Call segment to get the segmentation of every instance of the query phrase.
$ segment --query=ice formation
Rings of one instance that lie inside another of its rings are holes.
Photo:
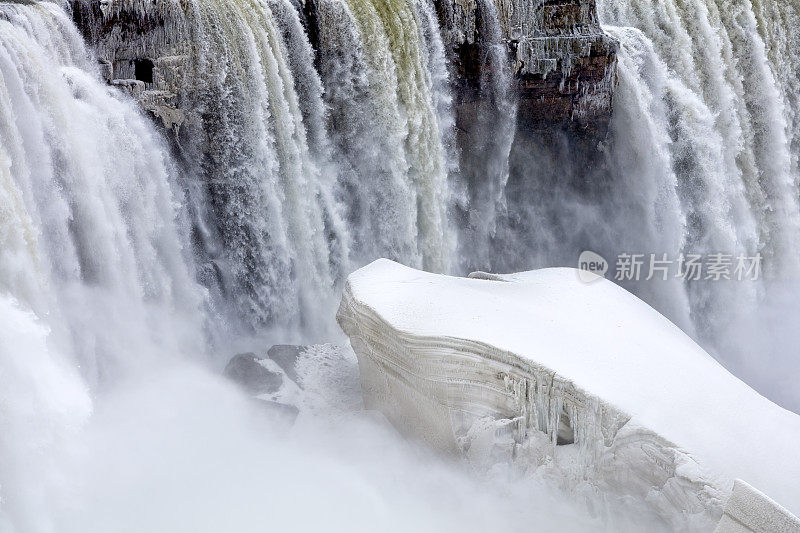
[[[475,274],[470,280],[422,272],[380,259],[349,276],[337,317],[358,356],[366,407],[381,410],[400,429],[444,450],[463,453],[473,461],[514,462],[538,475],[555,479],[565,490],[600,496],[600,501],[637,503],[673,529],[711,529],[721,516],[736,478],[745,480],[795,513],[800,512],[800,417],[770,402],[731,374],[672,323],[630,293],[599,277],[594,283],[582,282],[574,269],[556,268],[506,275]]]

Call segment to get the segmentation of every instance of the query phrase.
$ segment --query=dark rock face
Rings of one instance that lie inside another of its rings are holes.
[[[507,54],[508,67],[515,77],[518,102],[518,121],[524,128],[539,130],[568,128],[588,133],[595,137],[604,137],[612,109],[613,94],[616,81],[616,58],[618,43],[601,31],[594,0],[496,0],[500,39]],[[476,0],[437,0],[436,4],[454,72],[459,127],[469,124],[474,113],[475,101],[486,97],[481,89],[481,80],[495,74],[487,69],[486,58],[488,14]]]
[[[262,357],[252,353],[245,353],[234,356],[226,366],[223,372],[225,376],[239,385],[248,393],[254,396],[259,408],[276,422],[292,425],[299,414],[299,408],[295,405],[276,398],[277,394],[271,398],[262,395],[273,395],[279,391],[284,384],[285,379],[298,385],[298,376],[295,366],[298,356],[307,348],[303,346],[289,345],[274,345],[268,351],[268,357]],[[280,371],[275,372],[264,366],[263,361],[272,360],[280,367]]]
[[[247,353],[234,356],[226,366],[223,373],[227,377],[241,386],[251,394],[255,395],[270,394],[279,390],[283,382],[283,377],[278,373],[272,372],[261,364],[262,358],[252,353]]]
[[[299,381],[296,369],[296,364],[299,354],[303,352],[306,348],[305,346],[289,345],[273,345],[268,351],[268,357],[277,363],[286,374],[287,377],[296,383]]]
[[[186,16],[177,3],[166,2],[150,8],[136,9],[126,3],[95,0],[73,0],[71,3],[74,21],[86,40],[95,50],[101,65],[101,71],[108,82],[125,90],[132,96],[167,130],[177,139],[186,123],[191,121],[195,110],[187,109],[184,78],[192,75],[193,66],[191,61],[192,45],[187,26]]]

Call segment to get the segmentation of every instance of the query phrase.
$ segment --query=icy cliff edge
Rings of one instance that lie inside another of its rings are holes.
[[[463,454],[475,462],[510,462],[555,480],[568,491],[599,493],[605,501],[638,502],[674,529],[714,528],[738,478],[743,479],[798,514],[800,503],[800,416],[778,407],[732,375],[673,324],[636,297],[604,279],[584,284],[572,268],[547,269],[511,275],[458,278],[422,272],[380,259],[349,276],[337,316],[358,357],[366,407],[381,410],[397,427],[442,449]]]

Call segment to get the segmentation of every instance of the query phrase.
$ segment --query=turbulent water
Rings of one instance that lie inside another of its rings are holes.
[[[303,13],[289,0],[164,1],[152,3],[108,2],[103,17],[130,8],[147,20],[155,9],[170,15],[154,41],[141,46],[170,50],[161,63],[187,65],[182,73],[165,81],[192,114],[168,118],[175,136],[164,135],[120,89],[106,84],[65,7],[54,3],[0,3],[0,497],[0,530],[55,531],[57,519],[47,513],[69,489],[60,451],[98,418],[90,450],[101,450],[116,415],[136,415],[137,396],[127,396],[97,418],[97,399],[136,376],[151,376],[166,364],[188,364],[248,346],[249,335],[302,341],[332,337],[334,307],[347,273],[380,256],[432,271],[520,270],[553,265],[576,266],[579,252],[591,248],[612,260],[619,253],[763,255],[764,276],[757,282],[655,281],[625,284],[714,351],[725,364],[767,396],[799,410],[796,324],[800,291],[800,81],[799,3],[752,0],[602,0],[597,3],[606,31],[621,43],[610,133],[590,167],[581,166],[567,136],[532,145],[529,132],[515,130],[517,101],[493,2],[478,2],[484,26],[481,91],[487,102],[476,114],[476,135],[466,140],[456,132],[451,71],[435,8],[429,0],[318,0],[314,49],[303,25]],[[241,407],[231,391],[212,381],[187,393],[182,415],[192,417],[191,403],[207,394],[232,408]],[[170,398],[165,384],[158,400]]]
[[[449,199],[448,172],[452,165],[445,128],[453,121],[448,115],[449,96],[444,73],[444,52],[432,8],[425,0],[413,4],[405,2],[323,0],[319,5],[321,68],[328,87],[326,99],[332,111],[333,140],[340,154],[349,223],[352,229],[355,256],[362,262],[380,255],[388,255],[409,264],[437,271],[449,271],[455,242],[448,215]]]

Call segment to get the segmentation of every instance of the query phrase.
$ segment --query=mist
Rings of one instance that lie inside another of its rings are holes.
[[[31,314],[2,299],[1,335],[30,356],[21,360],[5,349],[0,354],[0,384],[6,396],[16,395],[16,401],[4,404],[4,429],[0,467],[5,497],[0,523],[2,531],[61,532],[110,531],[351,531],[443,531],[476,532],[499,529],[511,531],[610,531],[607,510],[593,517],[586,501],[559,498],[548,481],[523,476],[508,465],[487,473],[459,460],[434,454],[425,445],[402,438],[379,413],[362,410],[356,359],[349,350],[328,345],[312,348],[297,363],[304,392],[291,391],[302,410],[294,426],[220,376],[215,369],[177,358],[155,367],[132,373],[106,390],[91,394],[77,373],[64,372],[60,354],[48,346],[48,330]],[[636,514],[610,520],[618,528],[634,531]],[[10,384],[40,383],[19,397],[21,390]]]

